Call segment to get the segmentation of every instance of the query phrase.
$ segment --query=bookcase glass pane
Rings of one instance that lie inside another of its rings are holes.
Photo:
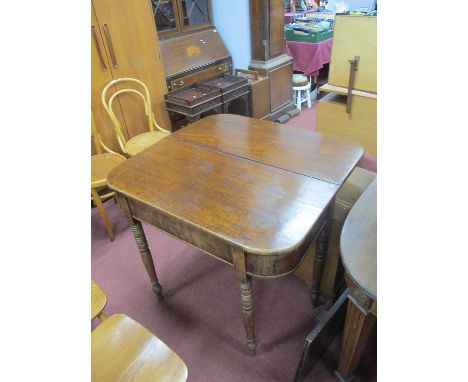
[[[184,26],[191,26],[208,22],[209,21],[208,8],[208,4],[207,0],[184,0],[181,1],[183,13]]]
[[[173,0],[151,0],[153,14],[156,26],[158,32],[170,30],[177,29],[176,14],[175,16],[174,5]]]

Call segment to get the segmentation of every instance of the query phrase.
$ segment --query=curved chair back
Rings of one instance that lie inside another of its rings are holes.
[[[97,130],[95,123],[93,112],[91,110],[91,134],[93,141],[96,154],[102,154],[102,148],[109,153],[115,154],[119,154],[107,147],[103,141],[100,134]]]
[[[134,78],[126,77],[128,78],[120,78],[110,81],[104,88],[101,95],[101,100],[104,108],[113,123],[119,145],[123,152],[126,153],[125,146],[127,142],[120,122],[113,111],[112,106],[114,99],[119,95],[125,93],[133,93],[138,95],[143,101],[146,115],[148,120],[148,127],[149,131],[154,131],[154,127],[162,131],[167,131],[158,125],[153,114],[152,109],[150,95],[148,88],[142,81]],[[138,84],[142,91],[132,88],[126,88],[115,91],[107,100],[107,92],[115,85],[124,82],[128,82]]]

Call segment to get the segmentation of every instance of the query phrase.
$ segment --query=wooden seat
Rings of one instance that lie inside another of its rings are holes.
[[[92,128],[92,136],[94,140],[95,149],[98,154],[91,156],[91,191],[92,201],[98,210],[104,223],[107,235],[108,235],[111,241],[113,241],[115,237],[110,223],[104,209],[102,202],[112,197],[114,193],[110,191],[104,194],[98,192],[102,190],[107,186],[107,176],[111,170],[127,159],[124,156],[111,151],[105,146],[97,132],[93,117],[92,118],[91,122]],[[102,153],[101,147],[106,149],[107,153]]]
[[[138,135],[128,140],[126,146],[126,150],[129,156],[133,156],[153,144],[164,138],[170,134],[163,131],[153,131]]]
[[[92,344],[91,356],[92,360],[92,380],[96,382],[101,381],[154,381],[181,382],[186,381],[188,374],[187,368],[182,359],[157,337],[141,325],[126,315],[120,314],[114,314],[103,321],[91,334]]]
[[[156,121],[152,108],[149,90],[143,82],[137,79],[128,77],[129,78],[121,78],[110,81],[104,88],[101,95],[101,100],[105,110],[113,123],[118,143],[123,153],[129,156],[133,156],[153,144],[169,135],[170,132],[162,128]],[[148,119],[148,128],[149,132],[138,135],[127,139],[123,132],[121,124],[113,111],[112,106],[113,102],[117,96],[124,93],[133,93],[142,99],[145,109],[145,113]],[[114,85],[123,82],[131,83],[142,88],[143,92],[133,88],[125,88],[116,91],[108,98],[108,91],[114,89]]]
[[[107,299],[105,294],[98,284],[91,280],[91,320],[97,317],[102,321],[107,317],[102,311],[106,305]]]
[[[102,187],[107,185],[107,176],[110,171],[118,165],[126,160],[126,158],[119,154],[104,153],[91,156],[91,187],[94,188]]]
[[[91,281],[91,319],[98,317],[102,322],[91,333],[92,381],[154,381],[181,382],[186,381],[188,373],[186,365],[181,358],[156,336],[131,318],[122,314],[116,314],[106,317],[102,311],[107,301],[105,294],[96,282]]]

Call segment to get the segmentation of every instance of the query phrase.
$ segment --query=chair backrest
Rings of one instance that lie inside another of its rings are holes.
[[[91,110],[91,134],[93,141],[96,154],[102,154],[102,147],[106,152],[116,154],[116,152],[112,150],[104,144],[100,134],[97,130],[97,129],[94,118],[93,112]]]
[[[128,77],[126,78],[120,78],[110,81],[104,88],[101,95],[101,100],[104,108],[114,125],[116,134],[120,147],[125,154],[126,152],[125,148],[126,140],[121,125],[112,108],[113,100],[119,95],[125,93],[133,93],[138,95],[143,101],[146,115],[148,120],[148,127],[149,131],[154,131],[154,125],[160,130],[164,130],[156,123],[151,104],[150,94],[146,85],[138,79]],[[114,85],[125,82],[132,83],[138,85],[142,90],[138,90],[134,88],[124,88],[116,91],[108,98],[107,92],[111,89],[115,89]]]
[[[91,110],[91,132],[95,150],[97,155],[102,153],[102,151],[100,143],[100,137],[95,124],[94,117],[94,116]]]

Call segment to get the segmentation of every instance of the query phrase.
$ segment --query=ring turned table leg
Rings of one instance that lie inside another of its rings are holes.
[[[255,356],[256,352],[255,325],[255,321],[253,305],[253,301],[251,276],[246,274],[245,265],[245,257],[243,251],[238,249],[233,249],[232,251],[235,274],[240,283],[241,302],[243,319],[247,340],[247,345],[252,356]]]
[[[320,286],[324,270],[324,266],[326,258],[331,228],[333,215],[333,211],[334,199],[328,208],[326,219],[326,223],[318,235],[316,239],[316,243],[315,258],[313,272],[313,277],[311,285],[311,295],[312,301],[314,306],[318,305],[320,298]]]
[[[141,222],[133,220],[131,227],[133,233],[140,253],[141,258],[146,269],[148,275],[152,284],[153,290],[157,296],[159,301],[163,301],[162,288],[159,282],[156,273],[152,256],[150,251],[148,245],[144,231]]]

